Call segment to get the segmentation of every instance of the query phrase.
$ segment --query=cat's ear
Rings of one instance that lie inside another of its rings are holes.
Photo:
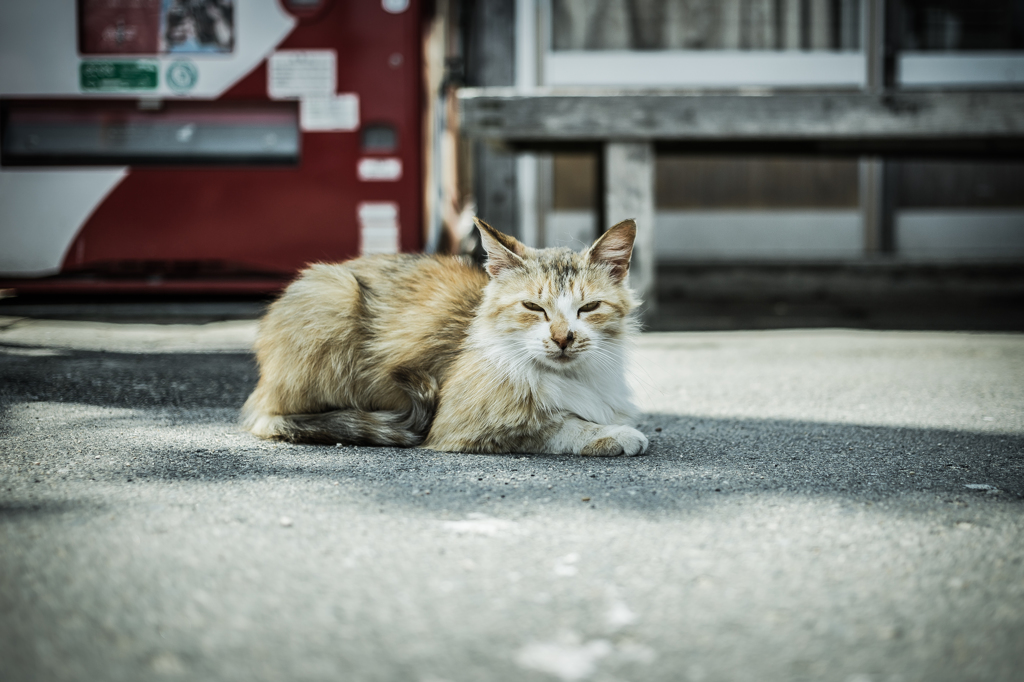
[[[587,252],[587,256],[590,261],[596,263],[604,263],[611,266],[612,276],[615,282],[621,282],[627,274],[636,234],[635,220],[627,219],[615,225],[598,238]]]
[[[516,239],[500,232],[478,218],[473,219],[479,231],[483,247],[487,254],[486,269],[492,277],[496,277],[503,271],[511,268],[520,267],[524,264],[522,258],[525,252],[525,247]]]

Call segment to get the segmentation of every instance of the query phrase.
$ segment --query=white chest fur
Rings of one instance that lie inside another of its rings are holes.
[[[616,424],[631,425],[635,420],[637,411],[632,402],[631,392],[621,368],[611,369],[589,367],[590,371],[569,374],[540,370],[534,385],[535,394],[543,406],[548,409],[569,412],[591,422],[608,425]]]

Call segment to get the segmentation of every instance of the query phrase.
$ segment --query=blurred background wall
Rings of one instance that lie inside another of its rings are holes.
[[[777,149],[744,151],[742,143],[710,154],[704,147],[655,140],[654,250],[659,275],[657,296],[677,302],[711,296],[730,301],[762,295],[780,300],[847,292],[962,292],[966,283],[997,298],[1019,294],[1020,263],[1024,263],[1024,162],[1017,153],[976,154],[945,151],[864,155]],[[490,58],[519,70],[492,80],[470,77],[469,86],[514,86],[517,92],[616,93],[625,99],[643,93],[755,92],[764,94],[858,92],[1004,92],[1024,89],[1024,1],[969,2],[960,0],[492,0],[463,6],[477,19],[466,43],[486,45],[490,4],[519,14],[494,29],[499,34],[515,27],[511,50]],[[603,161],[600,146],[575,145],[493,150],[506,178],[495,193],[485,177],[492,167],[476,156],[474,192],[481,214],[535,246],[582,246],[603,230]],[[506,201],[514,182],[517,202]]]
[[[0,272],[0,290],[45,294],[272,294],[308,262],[395,251],[472,251],[474,214],[532,246],[585,246],[615,219],[637,217],[641,232],[630,280],[644,294],[651,328],[839,325],[1024,329],[1024,0],[254,0],[242,4],[226,0],[43,0],[0,4]],[[225,30],[177,36],[172,17],[218,17]]]
[[[858,259],[868,254],[861,205],[861,183],[867,181],[857,158],[762,156],[706,156],[665,149],[656,160],[657,241],[659,260],[758,259]],[[654,51],[664,59],[664,87],[687,87],[690,77],[679,57],[690,51],[749,54],[756,61],[764,51],[795,53],[806,60],[793,63],[787,80],[799,80],[801,69],[808,75],[808,89],[848,86],[838,68],[834,85],[819,82],[817,59],[846,55],[864,73],[867,68],[863,40],[866,2],[855,0],[622,0],[602,2],[552,0],[549,13],[540,10],[539,19],[550,22],[550,43],[540,56],[580,55],[582,64],[590,53],[610,52],[627,61],[631,52]],[[1018,160],[892,160],[894,229],[892,253],[906,259],[944,262],[1024,260],[1024,163]],[[1024,3],[1011,0],[976,2],[937,0],[898,0],[899,44],[904,61],[941,57],[926,85],[943,88],[1024,87]],[[518,219],[524,235],[543,245],[579,243],[596,233],[598,154],[577,152],[545,155],[538,159],[538,182],[552,187],[523,193],[537,196],[537,217],[529,216],[530,205]],[[723,67],[720,84],[713,85],[714,74],[702,74],[710,89],[762,85]],[[538,85],[544,85],[544,76],[568,80],[568,74],[541,70]],[[587,86],[597,87],[601,73],[587,73]],[[628,82],[609,82],[607,87],[630,87]],[[902,87],[923,87],[907,78]]]

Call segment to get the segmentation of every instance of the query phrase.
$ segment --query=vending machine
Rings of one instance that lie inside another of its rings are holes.
[[[36,0],[0,3],[0,288],[23,292],[269,292],[278,289],[304,265],[368,254],[419,250],[422,245],[421,98],[421,21],[419,0]]]

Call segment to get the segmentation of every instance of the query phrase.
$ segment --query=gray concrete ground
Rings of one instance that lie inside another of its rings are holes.
[[[646,457],[602,460],[571,457],[445,455],[419,450],[293,446],[258,441],[237,429],[235,414],[257,377],[248,347],[255,328],[251,321],[158,325],[0,318],[0,677],[4,680],[563,680],[831,680],[846,681],[1021,680],[1024,649],[1024,335],[818,331],[648,334],[641,340],[633,373],[652,446]]]

